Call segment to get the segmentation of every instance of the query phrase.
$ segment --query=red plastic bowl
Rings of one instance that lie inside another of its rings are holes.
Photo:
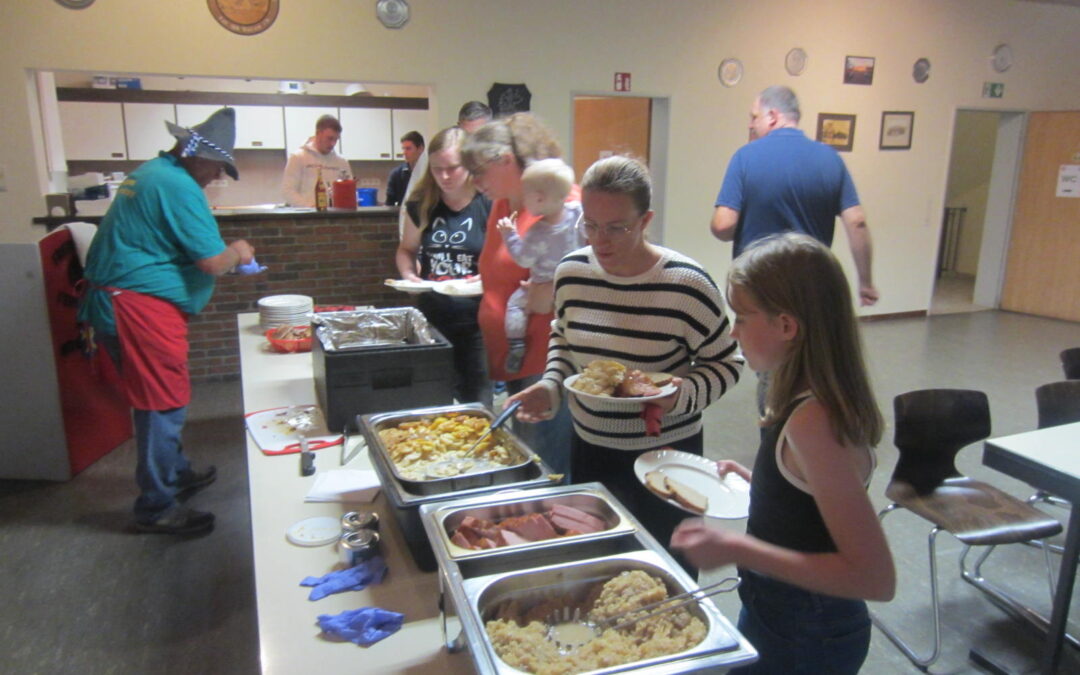
[[[276,329],[270,329],[265,332],[266,337],[274,351],[285,353],[310,352],[312,348],[312,337],[297,339],[283,339],[272,337]]]

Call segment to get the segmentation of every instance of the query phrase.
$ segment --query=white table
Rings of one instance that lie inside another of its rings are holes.
[[[247,451],[261,667],[263,673],[288,675],[317,671],[321,673],[437,673],[444,675],[473,673],[473,665],[468,653],[450,654],[444,649],[438,607],[438,574],[421,572],[415,565],[384,497],[380,495],[372,504],[304,503],[304,497],[316,478],[300,476],[298,455],[265,456],[248,434]],[[309,548],[292,545],[285,539],[286,528],[303,519],[316,516],[339,516],[350,510],[373,510],[379,513],[382,551],[390,570],[384,582],[361,591],[345,591],[311,603],[307,598],[310,589],[297,585],[305,576],[320,576],[332,570],[339,559],[335,546]],[[237,315],[245,412],[291,405],[316,403],[311,354],[280,354],[267,351],[256,312]],[[366,649],[349,642],[333,642],[321,638],[315,617],[370,605],[404,613],[406,622],[400,631]],[[318,472],[340,467],[341,446],[315,451]],[[371,468],[366,451],[349,461],[348,468]]]
[[[1044,673],[1054,673],[1059,665],[1075,578],[1075,574],[1080,546],[1080,423],[1073,423],[989,440],[985,442],[983,461],[986,465],[1069,501],[1072,505],[1048,634],[1040,669]]]

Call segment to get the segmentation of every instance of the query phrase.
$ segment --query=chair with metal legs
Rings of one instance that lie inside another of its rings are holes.
[[[1035,389],[1038,414],[1038,429],[1046,428],[1080,421],[1080,379],[1047,383]],[[1043,503],[1071,510],[1072,503],[1039,489],[1027,501],[1032,504]],[[1052,552],[1060,554],[1064,547],[1047,543]],[[1040,542],[1030,542],[1035,546]]]
[[[872,614],[873,622],[913,664],[924,670],[939,658],[941,647],[940,610],[937,578],[936,537],[945,530],[967,546],[990,546],[1044,539],[1062,531],[1060,523],[1026,503],[988,484],[962,475],[955,467],[954,458],[961,449],[990,436],[990,415],[987,395],[977,390],[931,389],[903,393],[894,399],[895,421],[894,443],[900,453],[886,494],[893,502],[879,513],[880,520],[893,511],[903,508],[933,524],[928,537],[930,585],[934,638],[933,649],[928,655],[920,656],[876,615]],[[1050,554],[1044,550],[1048,566]]]
[[[1063,350],[1060,354],[1063,369],[1066,379],[1080,379],[1080,347]]]

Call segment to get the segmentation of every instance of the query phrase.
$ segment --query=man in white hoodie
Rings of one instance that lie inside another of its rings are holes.
[[[282,186],[283,193],[287,204],[292,206],[315,207],[314,187],[320,171],[324,182],[331,183],[341,177],[342,172],[351,176],[351,169],[347,160],[339,155],[334,150],[342,131],[341,123],[332,115],[324,115],[317,120],[315,134],[299,150],[290,156],[285,169]]]

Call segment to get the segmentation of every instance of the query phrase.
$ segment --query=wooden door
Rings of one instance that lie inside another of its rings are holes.
[[[573,166],[578,182],[589,165],[600,159],[614,154],[626,154],[634,156],[648,164],[649,160],[651,117],[651,99],[639,97],[590,97],[574,97],[574,141]]]
[[[1001,301],[1002,309],[1055,318],[1080,321],[1080,197],[1074,196],[1058,196],[1059,175],[1065,167],[1080,165],[1080,111],[1030,113],[1029,118]]]

